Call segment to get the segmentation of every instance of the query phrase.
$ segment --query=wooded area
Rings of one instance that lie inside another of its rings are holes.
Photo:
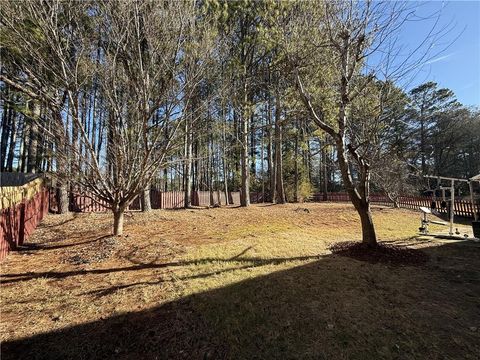
[[[377,243],[370,211],[369,191],[382,191],[395,198],[403,194],[421,195],[429,186],[420,176],[428,174],[468,178],[480,172],[480,111],[460,104],[452,91],[430,81],[407,91],[399,85],[413,70],[429,59],[428,45],[445,35],[446,29],[434,29],[416,52],[399,61],[393,33],[413,19],[409,3],[383,2],[346,2],[266,1],[39,1],[27,0],[2,3],[1,10],[1,168],[2,172],[41,172],[49,174],[58,190],[58,212],[68,212],[68,190],[78,186],[90,192],[110,207],[114,214],[114,234],[122,234],[124,212],[137,195],[142,194],[142,210],[150,210],[150,188],[185,192],[185,207],[191,206],[192,191],[228,192],[240,190],[242,207],[250,204],[250,191],[263,193],[263,198],[276,203],[301,201],[316,192],[347,191],[362,221],[364,243]],[[376,55],[378,63],[368,60]]]

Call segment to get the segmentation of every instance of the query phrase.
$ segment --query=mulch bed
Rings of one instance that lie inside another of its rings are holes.
[[[354,259],[371,263],[384,263],[396,265],[420,265],[425,264],[428,260],[428,255],[421,250],[409,248],[405,246],[396,245],[384,242],[380,242],[374,247],[369,246],[360,242],[347,241],[333,244],[329,248],[333,254],[349,257]]]
[[[68,256],[63,262],[68,263],[75,265],[79,265],[86,264],[102,262],[110,258],[120,243],[113,237],[108,236],[101,238],[93,244],[89,244],[77,250],[71,252],[72,255]]]

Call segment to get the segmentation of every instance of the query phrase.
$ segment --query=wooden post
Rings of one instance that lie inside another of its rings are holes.
[[[477,210],[474,202],[473,189],[473,185],[472,181],[469,181],[469,188],[471,204],[471,207],[473,211],[474,219],[476,221],[478,221],[478,214],[476,210]]]
[[[450,188],[451,196],[450,217],[450,231],[449,235],[452,236],[453,234],[453,223],[454,219],[455,205],[454,201],[455,197],[454,190],[454,181],[452,178],[451,183],[451,190]]]

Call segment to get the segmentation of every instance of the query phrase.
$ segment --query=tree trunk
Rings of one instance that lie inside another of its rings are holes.
[[[192,181],[193,183],[192,174],[192,143],[191,124],[189,124],[189,118],[185,122],[185,176],[184,203],[185,208],[188,208],[192,206]]]
[[[420,146],[421,150],[421,166],[422,174],[426,174],[426,156],[425,151],[426,153],[425,146],[425,139],[424,120],[422,115],[420,122],[421,128],[421,142]]]
[[[353,187],[353,185],[346,186],[347,187],[350,198],[361,219],[362,233],[362,243],[370,247],[373,247],[377,245],[376,233],[373,222],[372,217],[369,201],[365,198],[361,198],[358,193]],[[342,174],[343,176],[344,169],[341,165]]]
[[[377,239],[371,212],[369,203],[364,203],[357,207],[357,211],[360,216],[362,227],[362,242],[366,245],[370,247],[375,247],[377,244]]]
[[[124,214],[124,209],[120,207],[120,208],[115,209],[113,212],[114,216],[113,233],[114,236],[119,236],[123,234]]]
[[[302,134],[302,141],[306,141],[306,146],[308,147],[304,150],[302,150],[302,151],[304,155],[306,171],[306,173],[308,177],[308,181],[309,183],[313,183],[313,160],[311,148],[311,143],[309,139],[305,129],[303,127]]]
[[[166,166],[163,171],[164,187],[163,191],[166,192],[168,191],[168,170]]]
[[[256,169],[256,143],[255,122],[254,124],[255,120],[253,113],[250,116],[250,160],[251,174],[255,182],[256,176],[257,178]]]
[[[69,150],[67,147],[64,152],[70,151],[69,156],[70,154],[69,161],[69,167],[71,174],[74,174],[81,169],[78,166],[79,160],[81,157],[79,154],[79,128],[76,119],[75,115],[71,115],[71,145]],[[75,103],[69,105],[69,107],[72,107],[72,114],[80,112],[78,98],[74,98]],[[68,120],[68,114],[67,117]]]
[[[240,162],[242,150],[241,145],[239,140],[237,140],[236,145],[234,149],[234,164],[235,168],[233,172],[232,173],[232,182],[236,184],[236,179],[235,175],[240,171]],[[238,115],[235,106],[232,110],[233,114],[233,131],[235,139],[240,139],[241,137],[240,122],[238,119]]]
[[[58,207],[57,209],[59,214],[66,214],[69,210],[69,200],[67,182],[65,179],[68,173],[67,168],[66,152],[64,151],[65,147],[64,141],[69,137],[63,137],[59,132],[55,138],[56,162],[57,184],[57,193]],[[52,126],[63,126],[62,114],[58,111],[53,111],[53,115],[55,120]]]
[[[69,212],[69,202],[68,189],[67,185],[63,183],[60,181],[57,188],[57,213],[60,214],[65,214]]]
[[[249,190],[250,182],[249,156],[248,135],[249,135],[248,130],[249,116],[248,93],[246,75],[246,66],[244,66],[244,77],[243,102],[241,132],[241,140],[242,144],[241,153],[241,197],[240,202],[242,207],[246,207],[250,205],[250,188]]]
[[[17,131],[17,127],[15,119],[16,114],[14,113],[13,112],[11,119],[10,137],[9,142],[7,158],[6,165],[6,170],[10,172],[14,171],[13,170],[13,163],[15,150]]]
[[[242,143],[241,164],[241,179],[242,183],[241,190],[242,188],[241,197],[241,206],[245,207],[250,205],[250,194],[249,190],[250,176],[248,157],[248,120],[244,118],[244,122],[242,125],[242,137],[243,145]]]
[[[47,155],[48,151],[47,150],[48,148],[49,138],[45,133],[45,131],[42,131],[43,137],[40,136],[40,130],[38,133],[37,157],[37,161],[38,171],[41,172],[46,172],[47,164],[49,155],[48,157]],[[44,122],[44,127],[48,129],[50,129],[50,121],[51,120],[47,119]]]
[[[266,202],[265,201],[265,169],[264,165],[265,159],[264,149],[265,141],[265,125],[263,121],[263,119],[261,123],[262,127],[261,132],[260,150],[261,170],[260,168],[261,174],[261,183],[262,203]]]
[[[280,103],[279,95],[277,94],[276,100],[275,121],[275,164],[276,186],[276,203],[282,204],[286,202],[283,179],[283,167],[282,144],[282,132],[280,114],[281,114]]]
[[[345,139],[341,136],[336,139],[336,145],[338,158],[338,162],[341,172],[344,185],[355,208],[361,219],[362,231],[362,242],[366,245],[370,247],[376,246],[377,241],[368,198],[368,183],[369,177],[365,174],[363,181],[363,188],[360,192],[355,188],[349,166],[345,144]]]
[[[271,112],[271,99],[269,96],[267,104],[267,111],[268,133],[267,131],[268,136],[267,159],[267,169],[269,177],[269,201],[275,204],[276,198],[276,185],[275,178],[274,155],[274,145],[273,128]]]
[[[296,131],[294,145],[294,203],[299,202],[299,178],[298,159],[298,154],[299,150],[298,141],[298,121]]]
[[[141,198],[141,206],[142,212],[150,212],[152,209],[151,205],[150,192],[150,185],[149,185],[142,191]]]
[[[229,196],[228,185],[227,172],[227,168],[226,161],[224,158],[223,162],[223,166],[224,170],[223,169],[224,179],[224,187],[225,201],[225,205],[229,205]]]
[[[224,185],[225,201],[225,205],[229,205],[228,181],[227,160],[226,161],[227,156],[226,149],[227,149],[226,134],[226,120],[224,106],[222,103],[222,110],[223,128],[222,134],[223,142],[223,156],[222,160],[223,170],[223,179]]]
[[[36,173],[38,169],[37,168],[38,158],[37,154],[38,146],[38,124],[37,122],[40,116],[40,108],[38,104],[34,102],[31,106],[32,116],[29,120],[30,124],[29,140],[28,149],[27,172]]]
[[[17,171],[24,173],[27,169],[26,165],[28,154],[27,140],[29,137],[29,129],[28,120],[24,117],[23,127],[21,136],[20,137],[21,141],[20,150],[20,161],[17,167]]]
[[[208,183],[208,188],[210,200],[210,206],[215,206],[213,191],[214,168],[213,164],[214,160],[213,137],[211,132],[207,143],[207,167],[209,175],[207,185]]]
[[[328,178],[327,159],[327,150],[324,143],[324,149],[322,149],[323,163],[323,200],[326,201],[328,200]]]
[[[2,117],[2,127],[1,125],[2,133],[0,143],[0,153],[2,156],[0,167],[0,171],[4,172],[7,167],[7,162],[6,164],[7,156],[7,144],[10,137],[10,133],[12,130],[12,124],[11,126],[12,121],[13,109],[9,106],[7,102],[4,102]],[[8,98],[9,96],[8,87],[6,87],[5,92],[5,97]]]

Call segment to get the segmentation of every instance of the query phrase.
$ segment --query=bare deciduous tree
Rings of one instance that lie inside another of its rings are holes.
[[[302,69],[296,64],[296,78],[300,95],[309,114],[317,126],[331,136],[334,141],[344,186],[361,219],[363,243],[373,247],[378,243],[370,208],[370,183],[372,162],[377,156],[381,142],[380,133],[381,125],[384,120],[382,110],[389,93],[389,82],[394,80],[421,65],[428,53],[417,49],[409,56],[399,59],[399,49],[395,44],[395,33],[412,16],[407,4],[392,2],[377,2],[369,1],[361,2],[329,1],[324,3],[318,22],[313,21],[311,25],[317,30],[314,34],[326,34],[312,40],[314,52],[322,49],[322,53],[330,53],[330,78],[323,76],[324,87],[330,86],[333,91],[331,102],[314,98],[302,80]],[[433,37],[424,40],[423,45],[433,41]],[[362,106],[354,107],[357,101],[363,102]],[[372,55],[377,55],[377,59],[371,62]],[[378,83],[379,79],[383,80],[383,85]]]
[[[57,139],[56,157],[57,165],[56,170],[91,192],[97,198],[107,203],[114,214],[114,235],[122,234],[124,212],[135,197],[145,189],[156,172],[167,160],[167,155],[178,145],[176,134],[183,120],[181,105],[189,96],[187,82],[196,82],[207,62],[199,63],[187,79],[183,76],[186,46],[202,49],[204,55],[209,51],[209,37],[204,35],[202,43],[195,43],[190,36],[195,29],[192,25],[197,13],[193,2],[150,1],[142,2],[136,1],[128,2],[108,1],[99,3],[54,1],[50,2],[27,1],[20,3],[8,3],[2,22],[10,33],[12,41],[10,51],[20,50],[21,56],[17,57],[17,68],[22,69],[20,77],[10,73],[2,73],[2,80],[34,99],[49,103],[56,126],[53,136]],[[90,81],[98,86],[107,120],[103,130],[107,139],[106,149],[95,148],[79,110],[79,97]],[[80,149],[76,141],[68,142],[66,137],[69,117],[78,134]],[[73,153],[80,159],[69,169],[61,165],[60,160]],[[26,53],[35,61],[21,58]]]

